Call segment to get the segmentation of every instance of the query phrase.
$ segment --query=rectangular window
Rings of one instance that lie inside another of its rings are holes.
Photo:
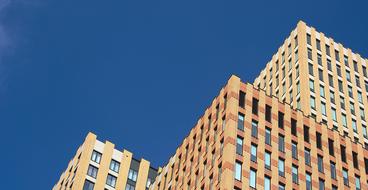
[[[325,91],[324,86],[320,85],[320,96],[324,98],[325,98]]]
[[[246,94],[242,91],[240,91],[239,94],[239,107],[244,108],[245,108],[245,96]]]
[[[317,57],[317,62],[321,67],[322,65],[322,58],[320,54],[318,52]]]
[[[348,58],[345,54],[344,57],[344,63],[346,67],[349,67],[349,63]]]
[[[361,190],[360,176],[359,178],[359,176],[355,176],[355,182],[356,190]]]
[[[357,133],[357,124],[355,120],[353,118],[352,121],[352,127],[354,132]]]
[[[325,46],[326,50],[326,53],[329,57],[330,55],[330,46],[326,44]]]
[[[309,166],[311,166],[311,157],[310,150],[306,148],[304,151],[305,160],[305,164]]]
[[[322,137],[321,133],[317,132],[316,133],[316,141],[317,147],[318,149],[322,149]]]
[[[115,171],[113,172],[119,173],[120,163],[119,162],[115,160],[111,160],[110,166],[110,170]]]
[[[312,181],[311,174],[307,173],[306,174],[306,190],[312,190]]]
[[[333,121],[337,121],[337,117],[336,110],[335,108],[331,108],[332,116]]]
[[[320,155],[316,156],[318,157],[318,171],[322,173],[324,173],[323,161],[323,157]]]
[[[132,169],[130,169],[128,175],[128,179],[132,180],[132,181],[136,182],[138,174],[138,172],[136,170]]]
[[[344,167],[343,170],[343,181],[345,186],[349,186],[348,173],[348,172]]]
[[[333,91],[330,91],[330,99],[331,103],[334,103],[335,105],[335,95]]]
[[[271,120],[272,116],[271,118],[272,110],[271,106],[267,105],[266,104],[265,118],[265,120],[269,122],[270,124],[271,122]]]
[[[269,170],[271,170],[271,153],[267,151],[265,151],[265,159],[264,157],[265,161],[265,168]]]
[[[283,159],[279,158],[278,163],[278,172],[279,176],[280,176],[284,177],[285,175],[285,161]]]
[[[327,60],[327,64],[328,70],[332,72],[332,65],[330,60],[328,58]]]
[[[83,185],[83,190],[93,190],[94,188],[94,183],[88,180],[85,180],[84,187]]]
[[[335,57],[336,61],[340,62],[339,51],[337,50],[335,50]]]
[[[316,44],[317,50],[321,51],[321,45],[320,40],[316,39]]]
[[[253,114],[258,115],[258,99],[254,98],[253,97],[252,106],[252,112]]]
[[[309,135],[309,127],[305,125],[303,126],[304,136],[304,141],[309,143],[310,140]]]
[[[257,174],[256,170],[255,170],[251,168],[250,173],[250,175],[249,184],[250,182],[249,186],[255,189],[256,189],[256,180],[257,176],[256,172]]]
[[[252,137],[258,138],[258,122],[254,120],[252,120],[252,132],[251,130]]]
[[[310,99],[310,105],[311,109],[316,110],[316,108],[315,97],[311,96]]]
[[[90,165],[89,166],[87,171],[87,175],[93,178],[96,178],[97,177],[98,169],[97,167]]]
[[[365,66],[362,66],[363,74],[364,77],[368,77],[367,70]]]
[[[319,179],[319,190],[324,190],[325,188],[325,181],[323,179]]]
[[[256,162],[257,162],[257,145],[251,144],[251,161]]]
[[[350,102],[350,110],[351,114],[355,115],[355,107],[353,102]]]
[[[322,115],[326,116],[326,104],[323,102],[321,102],[321,109]]]
[[[334,141],[330,139],[328,139],[329,153],[331,156],[334,156]]]
[[[298,184],[298,167],[294,165],[292,165],[292,182],[296,184]]]
[[[308,65],[309,71],[309,75],[314,76],[313,67],[313,65],[309,63]]]
[[[312,45],[311,42],[311,35],[309,34],[307,34],[307,43],[308,45]]]
[[[340,147],[341,153],[341,160],[346,163],[346,150],[345,146],[341,145]]]
[[[112,187],[115,187],[117,178],[114,176],[110,174],[108,174],[106,182],[106,184]]]
[[[365,169],[365,173],[368,174],[368,158],[364,158]]]
[[[319,76],[319,80],[323,82],[324,80],[323,75],[323,71],[320,69],[318,69]]]
[[[267,145],[271,145],[271,129],[267,128],[266,127],[265,134],[265,142]]]
[[[314,82],[311,78],[309,81],[309,87],[311,92],[315,92],[314,83]]]
[[[335,163],[331,162],[330,161],[330,166],[331,178],[335,180],[336,180],[336,167]]]
[[[285,144],[284,139],[284,135],[283,137],[280,133],[279,135],[278,151],[279,150],[281,152],[285,152],[285,147],[284,142]]]
[[[241,137],[237,137],[237,141],[236,152],[238,155],[243,155],[243,139]]]
[[[102,155],[102,154],[94,150],[93,150],[91,158],[91,160],[97,163],[100,163]]]
[[[292,156],[294,159],[298,159],[298,154],[297,143],[296,142],[292,142]]]
[[[280,112],[278,112],[278,127],[282,129],[284,129],[284,113]]]
[[[242,131],[244,131],[244,115],[240,113],[238,115],[238,129]]]
[[[292,135],[297,136],[297,121],[295,119],[291,119],[291,131]]]
[[[241,163],[237,161],[236,160],[235,167],[235,180],[240,181],[241,181],[242,175],[242,163]]]
[[[353,164],[354,168],[359,169],[358,156],[359,155],[355,152],[352,152],[353,160]]]
[[[271,190],[271,179],[267,176],[265,176],[264,186],[264,190]]]

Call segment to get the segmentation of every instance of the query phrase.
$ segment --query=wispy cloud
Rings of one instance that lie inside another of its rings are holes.
[[[2,59],[2,58],[12,43],[12,41],[7,30],[3,22],[2,17],[4,14],[4,12],[9,5],[11,4],[12,0],[0,0],[0,64]]]

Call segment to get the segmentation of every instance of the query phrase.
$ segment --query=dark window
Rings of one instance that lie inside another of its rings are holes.
[[[309,34],[307,34],[307,44],[310,45],[311,45],[311,35]]]
[[[251,133],[252,137],[253,137],[257,138],[258,136],[258,122],[254,120],[252,120],[252,126]]]
[[[323,161],[323,157],[319,155],[317,155],[318,161],[318,171],[322,173],[324,173]]]
[[[238,129],[242,131],[244,130],[244,114],[239,113],[238,116]]]
[[[258,99],[254,98],[253,97],[252,108],[252,113],[256,115],[258,115]]]
[[[239,96],[239,105],[240,107],[245,108],[245,93],[242,91],[240,91]]]
[[[84,187],[83,185],[83,190],[93,190],[94,188],[94,183],[88,180],[85,180]]]
[[[269,145],[271,145],[271,129],[270,129],[266,127],[265,134],[265,143]]]
[[[337,50],[335,50],[335,57],[336,61],[340,62],[339,51]]]
[[[279,135],[278,151],[279,150],[281,152],[285,152],[285,147],[284,142],[285,144],[284,138],[285,137],[280,134]]]
[[[365,168],[365,173],[368,174],[368,159],[366,158],[364,158]]]
[[[291,131],[292,135],[297,136],[297,121],[295,119],[291,119]]]
[[[358,164],[359,166],[358,161],[358,156],[356,152],[352,152],[353,158],[353,164],[354,168],[359,169],[359,167]]]
[[[298,155],[297,144],[296,142],[292,142],[292,156],[294,159],[298,159]]]
[[[309,127],[305,125],[303,126],[304,136],[304,141],[309,143],[310,139],[309,141],[310,138],[309,137]]]
[[[320,81],[324,81],[323,78],[323,72],[320,68],[318,71],[319,71],[319,79]]]
[[[320,40],[317,39],[316,42],[317,49],[321,51],[321,45]]]
[[[313,65],[309,63],[308,65],[309,67],[309,74],[312,76],[314,76],[313,67]]]
[[[330,139],[328,139],[329,150],[329,154],[332,156],[334,156],[334,141]]]
[[[330,48],[327,44],[325,47],[326,47],[326,53],[329,57],[330,55]]]
[[[271,123],[271,113],[272,115],[271,110],[272,109],[271,106],[267,105],[266,106],[265,120]]]
[[[341,160],[346,163],[346,150],[345,146],[341,145],[340,147],[341,151]]]
[[[280,112],[278,112],[278,127],[282,129],[284,128],[284,113]]]
[[[321,134],[318,132],[316,132],[316,139],[317,137],[316,141],[317,145],[317,148],[322,149],[322,143]]]

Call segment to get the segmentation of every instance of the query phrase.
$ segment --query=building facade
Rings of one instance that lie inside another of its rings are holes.
[[[149,187],[157,176],[158,170],[150,166],[150,162],[144,159],[138,160],[133,157],[132,153],[126,150],[120,151],[115,149],[115,145],[108,141],[104,143],[98,140],[95,134],[89,133],[85,139],[84,143],[79,147],[73,159],[69,163],[67,169],[62,174],[59,180],[53,188],[53,190],[64,190],[68,189],[73,190],[132,190],[144,190],[149,189]]]
[[[315,118],[319,122],[327,123],[328,127],[332,128],[362,144],[368,145],[368,139],[366,118],[368,115],[367,106],[368,108],[368,79],[367,68],[368,60],[363,58],[358,54],[345,47],[341,44],[326,36],[312,27],[307,26],[304,22],[299,22],[296,28],[284,42],[272,59],[266,66],[266,67],[254,81],[254,85],[264,90],[270,95],[276,96],[283,102],[289,103],[294,108],[302,110],[305,114]]]
[[[368,151],[360,144],[355,142],[347,136],[342,136],[338,131],[330,129],[322,122],[316,122],[314,118],[306,115],[300,110],[293,109],[291,105],[281,102],[278,98],[269,96],[266,92],[255,87],[251,84],[242,83],[238,77],[232,75],[227,84],[198,121],[196,125],[178,148],[156,179],[151,189],[156,190],[203,189],[219,189],[223,190],[242,189],[332,189],[368,189]]]

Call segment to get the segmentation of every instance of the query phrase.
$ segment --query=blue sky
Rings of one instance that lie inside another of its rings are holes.
[[[340,1],[308,1],[301,3],[293,1],[254,1],[250,3],[243,1],[136,1],[110,0],[105,1],[61,0],[0,0],[0,97],[1,157],[3,180],[1,184],[3,189],[51,189],[88,132],[95,132],[100,140],[112,140],[120,149],[125,148],[135,153],[136,157],[149,159],[156,167],[167,161],[230,76],[235,73],[245,81],[253,80],[296,25],[299,19],[303,21],[367,58],[367,48],[368,40],[367,3],[363,1],[350,2]]]

